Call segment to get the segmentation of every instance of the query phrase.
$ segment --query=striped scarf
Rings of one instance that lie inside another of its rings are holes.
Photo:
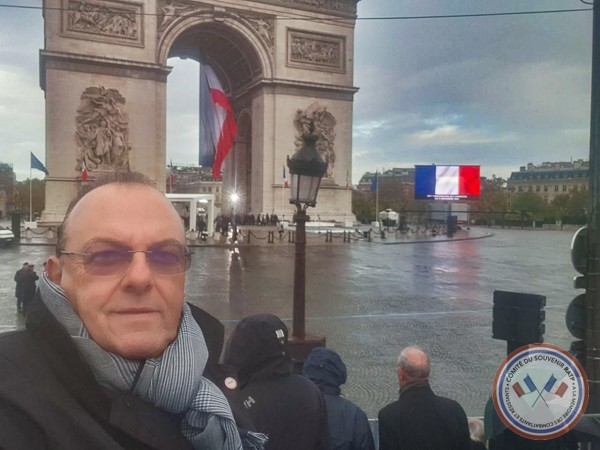
[[[223,394],[214,384],[202,376],[208,356],[208,352],[201,329],[193,318],[189,306],[185,303],[177,337],[165,350],[161,356],[143,361],[131,360],[103,350],[91,339],[84,325],[67,300],[64,290],[50,280],[45,272],[39,284],[41,299],[54,316],[66,329],[90,366],[100,385],[114,390],[129,391],[169,413],[184,413],[181,425],[182,433],[195,449],[208,449],[241,450],[242,446],[239,434],[228,403]]]

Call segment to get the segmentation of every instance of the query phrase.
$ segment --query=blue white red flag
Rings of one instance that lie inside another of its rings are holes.
[[[201,118],[205,135],[205,152],[201,157],[201,164],[205,166],[212,166],[212,175],[215,180],[221,180],[221,167],[232,148],[237,131],[237,127],[230,104],[212,68],[207,65],[202,65],[201,74]]]

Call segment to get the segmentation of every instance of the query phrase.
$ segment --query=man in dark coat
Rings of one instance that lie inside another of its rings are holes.
[[[466,414],[461,406],[454,400],[435,395],[429,384],[430,364],[429,359],[423,350],[417,347],[407,347],[400,354],[397,364],[397,372],[400,388],[399,399],[383,408],[379,413],[379,450],[462,450],[470,448],[470,437]]]
[[[317,347],[312,350],[303,365],[303,374],[317,385],[323,394],[326,404],[331,450],[375,450],[374,441],[367,417],[363,410],[349,400],[341,396],[341,385],[345,383],[347,378],[347,372],[346,367],[339,354],[325,347]]]
[[[23,276],[28,268],[28,264],[29,263],[25,262],[20,269],[16,272],[14,277],[15,285],[15,296],[17,300],[17,308],[18,312],[24,312],[24,305],[23,288],[22,290],[23,282],[22,284]]]
[[[34,269],[34,265],[28,265],[27,270],[22,273],[21,278],[21,283],[23,306],[22,311],[27,312],[28,307],[32,300],[35,294],[36,290],[36,282],[39,278]]]
[[[224,363],[231,366],[237,370],[237,385],[234,399],[247,410],[257,431],[268,435],[269,439],[266,448],[270,450],[329,450],[329,444],[326,413],[324,400],[318,388],[309,380],[301,375],[291,373],[291,362],[286,343],[288,334],[287,326],[277,317],[269,314],[246,317],[237,325],[229,341],[225,352]]]
[[[191,264],[191,253],[187,247],[182,223],[173,206],[148,178],[138,172],[115,172],[88,183],[71,203],[58,233],[56,254],[50,257],[29,311],[25,330],[0,335],[0,448],[7,450],[30,449],[156,449],[218,449],[241,450],[242,442],[224,393],[204,376],[205,368],[219,359],[210,355],[201,323],[210,321],[184,301],[185,275]]]

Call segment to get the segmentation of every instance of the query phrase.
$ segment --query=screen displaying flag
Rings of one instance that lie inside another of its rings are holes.
[[[47,175],[49,175],[49,173],[47,169],[37,157],[31,152],[30,153],[30,165],[31,169],[35,169],[39,170],[43,172]]]
[[[448,166],[443,166],[430,165],[426,166],[415,166],[415,199],[432,200],[475,200],[479,199],[480,191],[480,166],[464,166],[460,165]]]
[[[289,181],[286,174],[285,166],[283,166],[283,186],[286,188],[290,187],[289,186]]]
[[[232,148],[237,131],[237,127],[230,104],[212,68],[207,65],[201,65],[200,110],[204,133],[200,162],[203,166],[212,167],[212,175],[215,180],[220,180],[222,164]]]
[[[83,182],[87,181],[88,175],[87,167],[86,164],[85,159],[83,159],[81,165],[81,178]]]

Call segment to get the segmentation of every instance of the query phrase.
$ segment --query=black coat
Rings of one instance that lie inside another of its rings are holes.
[[[71,338],[36,295],[33,301],[28,316],[26,330],[3,334],[0,338],[0,448],[9,450],[32,449],[90,450],[129,449],[191,449],[190,443],[183,437],[179,427],[180,417],[163,411],[148,403],[127,393],[108,390],[98,384],[89,366],[83,359]]]
[[[225,363],[235,368],[240,389],[232,393],[230,401],[245,409],[248,413],[256,430],[269,436],[267,450],[329,450],[329,442],[326,411],[323,396],[315,384],[301,375],[291,374],[290,359],[286,343],[288,331],[284,323],[276,316],[264,314],[245,318],[237,325],[230,339],[225,355]]]
[[[422,384],[409,387],[402,391],[399,399],[383,408],[379,413],[379,450],[469,450],[471,445],[467,419],[466,415],[463,409],[456,401],[435,395],[428,384]]]

